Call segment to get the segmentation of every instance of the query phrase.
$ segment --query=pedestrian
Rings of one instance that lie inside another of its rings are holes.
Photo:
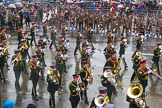
[[[79,75],[75,74],[73,74],[73,79],[72,83],[71,81],[69,85],[70,95],[69,99],[71,103],[71,107],[73,108],[77,108],[80,100],[79,94],[80,90],[80,86],[79,88],[78,83]]]
[[[16,78],[15,82],[15,86],[16,90],[21,90],[19,82],[21,71],[22,73],[22,57],[21,53],[19,49],[15,50],[14,51],[15,55],[12,56],[11,62],[14,66],[13,65],[13,69],[15,76],[15,80]]]
[[[57,68],[53,65],[51,65],[50,68],[47,73],[47,84],[48,82],[47,90],[49,93],[50,94],[49,103],[50,108],[56,108],[55,99],[55,93],[58,89],[59,85],[59,82],[60,74],[58,70],[55,69]]]

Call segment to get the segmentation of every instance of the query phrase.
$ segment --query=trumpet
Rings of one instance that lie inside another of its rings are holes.
[[[11,62],[12,65],[15,61],[19,61],[18,57],[20,56],[20,54],[16,56]]]
[[[81,91],[85,91],[86,88],[84,83],[82,81],[80,77],[77,82],[77,84]]]

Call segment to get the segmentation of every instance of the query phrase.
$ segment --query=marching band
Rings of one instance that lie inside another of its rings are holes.
[[[74,34],[75,28],[77,31],[75,35],[76,42],[76,46],[74,52],[73,51],[75,58],[78,55],[77,50],[80,54],[79,62],[81,69],[72,75],[72,80],[68,85],[70,93],[69,99],[72,108],[78,108],[80,102],[82,101],[87,107],[94,108],[115,108],[115,105],[113,99],[114,96],[118,97],[118,90],[117,88],[122,82],[120,78],[122,75],[122,71],[128,71],[129,61],[126,61],[127,57],[125,56],[127,51],[126,50],[128,46],[128,35],[135,35],[136,49],[131,58],[132,59],[133,69],[132,75],[130,79],[130,84],[128,87],[126,94],[126,100],[130,103],[128,108],[148,108],[148,105],[146,103],[146,88],[148,85],[149,76],[153,75],[160,79],[162,79],[160,71],[160,56],[162,56],[162,44],[158,42],[153,50],[152,65],[149,65],[142,55],[144,42],[145,42],[147,38],[152,38],[152,25],[153,20],[152,16],[148,16],[146,23],[145,25],[143,16],[138,16],[134,19],[132,14],[128,15],[121,13],[122,14],[107,13],[106,15],[100,12],[96,11],[98,15],[86,12],[81,9],[76,11],[77,10],[69,10],[65,11],[67,7],[65,9],[57,11],[58,10],[51,9],[48,11],[43,13],[42,23],[43,23],[42,29],[43,35],[39,36],[38,42],[36,39],[36,23],[32,23],[29,32],[30,32],[30,36],[24,31],[22,27],[17,24],[17,34],[18,46],[16,50],[14,50],[14,54],[11,59],[11,64],[13,65],[13,69],[15,77],[15,87],[17,91],[22,91],[19,81],[22,71],[27,74],[30,74],[30,79],[32,83],[32,91],[31,95],[33,99],[38,101],[39,97],[37,93],[37,86],[40,79],[47,82],[47,90],[49,93],[49,104],[50,108],[57,108],[56,100],[55,95],[57,91],[64,91],[64,85],[63,80],[65,75],[69,74],[67,65],[69,57],[70,48],[71,39],[67,40],[67,30]],[[90,85],[93,85],[95,74],[92,69],[91,61],[96,49],[96,46],[94,46],[94,40],[95,34],[104,34],[106,38],[106,47],[102,50],[100,49],[105,57],[105,65],[103,66],[101,74],[98,74],[100,83],[103,86],[98,88],[99,94],[94,97],[90,103],[89,102],[90,100],[88,92]],[[6,64],[9,69],[8,61],[9,55],[7,36],[4,29],[0,29],[0,77],[5,84],[7,80],[4,72],[4,68]],[[54,47],[56,53],[51,56],[55,58],[55,65],[47,66],[46,55],[49,56],[46,52],[47,52],[47,44],[51,52]],[[156,37],[160,38],[162,29],[160,20],[161,21],[159,16],[159,21],[157,22]],[[30,57],[29,48],[33,47],[35,46],[34,54]],[[116,46],[119,45],[119,53],[117,54]],[[121,43],[117,44],[117,38],[120,38],[120,42]],[[121,60],[125,67],[123,68],[121,64]],[[69,16],[70,17],[66,16],[69,11]],[[47,35],[50,31],[50,37]],[[121,37],[117,36],[121,33]],[[30,72],[28,72],[28,68],[30,68]],[[46,68],[49,70],[46,73]],[[50,29],[49,25],[52,25]],[[51,43],[49,44],[50,40],[51,38]],[[27,63],[27,57],[29,60]],[[64,18],[65,16],[69,18]],[[133,30],[131,29],[133,26]],[[129,33],[133,32],[133,34]],[[60,33],[60,37],[58,36]]]

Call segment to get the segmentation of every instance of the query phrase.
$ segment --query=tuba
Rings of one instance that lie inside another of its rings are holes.
[[[94,103],[95,101],[96,106],[100,107],[104,106],[107,102],[106,101],[105,96],[101,95],[96,96],[98,97],[95,97]]]
[[[129,96],[132,100],[133,98],[135,103],[139,108],[145,108],[146,106],[145,99],[141,97],[143,93],[143,88],[141,84],[139,83],[131,83],[128,88],[127,91],[128,98]]]

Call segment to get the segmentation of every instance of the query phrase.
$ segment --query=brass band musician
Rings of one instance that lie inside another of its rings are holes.
[[[112,104],[110,103],[109,98],[107,94],[107,90],[108,91],[106,87],[98,87],[99,95],[93,98],[92,102],[91,103],[90,108],[114,108],[114,104]]]
[[[85,103],[88,104],[89,104],[87,94],[87,88],[88,84],[91,84],[93,79],[91,71],[89,67],[88,68],[89,62],[85,61],[83,62],[83,66],[81,70],[80,71],[80,76],[81,80],[85,86],[85,90],[80,92],[81,98],[83,101],[83,95],[85,99]]]
[[[22,56],[21,53],[19,49],[15,50],[14,51],[15,55],[13,55],[11,59],[11,62],[14,66],[13,67],[13,69],[15,76],[16,81],[15,82],[15,86],[16,90],[21,90],[19,82],[20,76],[22,69],[22,62],[21,64],[22,60]]]
[[[50,68],[47,73],[47,84],[48,82],[47,91],[49,92],[50,96],[49,101],[49,105],[51,108],[55,108],[56,107],[55,102],[55,93],[58,89],[59,85],[59,82],[60,74],[58,70],[55,69],[57,68],[53,65],[51,65]]]

